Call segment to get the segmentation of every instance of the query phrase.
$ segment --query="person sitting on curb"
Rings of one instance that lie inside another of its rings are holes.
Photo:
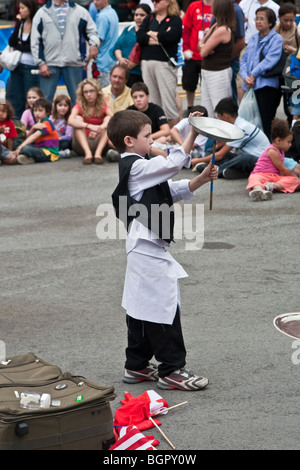
[[[52,110],[52,104],[47,98],[40,98],[33,103],[33,111],[36,122],[31,128],[27,137],[16,149],[14,153],[17,158],[18,163],[25,165],[26,164],[31,164],[37,162],[53,162],[59,160],[59,142],[58,133],[53,123],[49,118]]]
[[[267,136],[257,127],[253,124],[238,116],[238,104],[230,97],[220,100],[216,107],[215,111],[219,119],[234,125],[244,131],[244,138],[224,144],[215,152],[215,163],[219,167],[218,171],[219,177],[223,177],[227,179],[247,178],[253,169],[258,159],[261,154],[269,144]],[[197,171],[201,173],[213,156],[209,154],[207,157],[192,159],[193,171]]]
[[[163,109],[155,103],[149,102],[149,90],[146,84],[142,82],[137,82],[132,85],[131,90],[131,96],[134,104],[127,109],[133,110],[137,110],[142,112],[147,115],[151,119],[152,123],[152,138],[154,142],[158,142],[162,144],[166,144],[170,135],[170,127],[167,118]]]

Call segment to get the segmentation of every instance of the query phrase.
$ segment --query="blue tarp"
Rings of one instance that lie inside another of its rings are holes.
[[[14,28],[10,26],[0,26],[0,51],[2,52],[8,44],[8,40],[12,33]],[[6,88],[7,81],[10,74],[10,72],[9,71],[4,69],[2,73],[0,75],[0,89]]]

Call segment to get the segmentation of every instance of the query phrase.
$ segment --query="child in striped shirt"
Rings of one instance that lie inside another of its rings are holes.
[[[34,102],[33,109],[34,116],[37,122],[31,128],[25,141],[20,144],[15,151],[15,155],[17,156],[17,161],[21,164],[28,164],[38,162],[52,162],[59,159],[59,140],[57,131],[53,123],[49,118],[52,108],[51,102],[45,98],[41,98]]]

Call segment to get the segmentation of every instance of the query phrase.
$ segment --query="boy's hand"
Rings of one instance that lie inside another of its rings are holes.
[[[218,168],[216,165],[212,165],[212,162],[210,161],[206,168],[202,171],[202,173],[197,176],[191,180],[190,180],[189,184],[189,188],[191,192],[193,192],[203,185],[218,178]]]
[[[216,165],[212,165],[212,164],[211,160],[210,162],[206,168],[204,169],[200,175],[200,176],[202,175],[204,179],[203,183],[218,179],[218,166]]]
[[[196,116],[200,117],[204,115],[204,113],[198,111],[194,111],[196,112],[190,113],[188,117],[191,118],[189,117],[194,117]]]
[[[43,123],[39,122],[35,123],[32,127],[32,129],[39,130],[43,129],[45,126]]]

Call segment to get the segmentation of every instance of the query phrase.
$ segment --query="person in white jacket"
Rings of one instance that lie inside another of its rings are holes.
[[[124,383],[137,383],[144,380],[157,381],[158,388],[166,390],[178,389],[187,391],[200,390],[207,386],[208,379],[194,374],[185,368],[186,352],[181,327],[180,297],[178,279],[188,276],[186,272],[167,250],[173,238],[174,219],[172,215],[173,202],[181,200],[190,201],[193,197],[193,192],[204,184],[217,178],[217,168],[210,162],[206,169],[197,178],[171,181],[171,178],[177,175],[183,167],[189,167],[191,158],[189,154],[198,133],[192,128],[182,146],[171,151],[167,158],[159,156],[147,160],[153,141],[151,135],[151,119],[143,113],[133,110],[125,110],[114,114],[107,126],[108,137],[121,155],[119,166],[120,181],[112,196],[116,214],[125,224],[129,231],[126,242],[127,264],[123,295],[122,305],[125,310],[128,330],[128,345],[126,349],[125,373],[123,379]],[[149,362],[153,355],[159,363],[158,367]],[[123,204],[121,197],[127,197],[129,221],[127,221],[127,203]],[[158,210],[162,210],[162,217],[156,217]],[[134,210],[138,212],[137,216],[131,217]]]
[[[87,64],[90,59],[94,59],[98,56],[99,40],[96,26],[89,13],[86,9],[77,4],[72,0],[47,0],[46,4],[38,10],[33,19],[31,35],[31,51],[36,64],[39,66],[40,80],[40,87],[43,92],[44,96],[52,102],[60,78],[62,77],[67,88],[71,101],[73,107],[76,102],[76,89],[82,78],[83,67]],[[88,41],[89,47],[87,56],[85,59],[86,41]]]

